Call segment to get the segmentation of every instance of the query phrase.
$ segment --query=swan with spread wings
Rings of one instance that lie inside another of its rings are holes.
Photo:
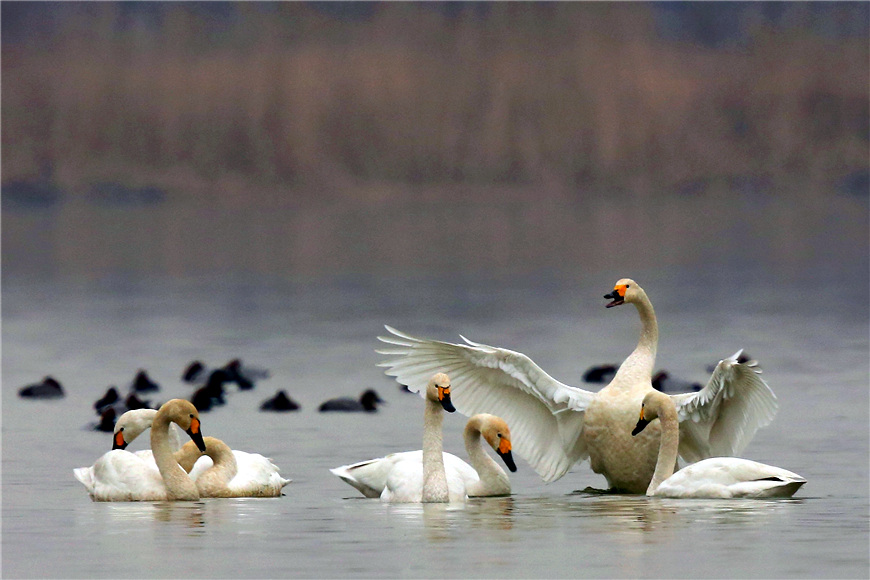
[[[655,470],[660,438],[659,423],[652,424],[636,438],[631,435],[643,397],[653,389],[651,382],[658,341],[658,327],[653,307],[644,290],[632,279],[621,279],[607,297],[607,308],[634,303],[641,319],[641,334],[636,348],[621,365],[611,382],[597,393],[566,385],[553,378],[524,354],[463,339],[466,345],[413,337],[386,325],[390,335],[377,338],[390,346],[376,352],[392,357],[379,365],[415,393],[425,388],[433,372],[445,372],[452,378],[454,406],[463,414],[490,413],[500,416],[511,425],[513,448],[546,481],[557,481],[577,462],[588,459],[594,472],[604,475],[612,492],[645,493]],[[740,454],[759,428],[771,423],[777,409],[776,396],[761,377],[756,361],[738,362],[740,351],[718,363],[705,388],[697,392],[670,395],[678,410],[680,430],[679,455],[689,463],[716,456]]]

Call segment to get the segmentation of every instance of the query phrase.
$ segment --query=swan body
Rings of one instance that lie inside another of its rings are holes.
[[[651,421],[658,418],[661,426],[660,444],[655,472],[645,495],[673,498],[757,498],[790,497],[807,481],[800,476],[784,469],[745,459],[732,457],[713,457],[694,463],[674,473],[678,453],[679,439],[679,425],[677,411],[672,399],[666,395],[654,391],[646,395],[642,403],[640,418],[632,432],[633,436],[643,431]]]
[[[200,429],[200,424],[196,408],[188,401],[173,399],[164,404],[154,417],[151,429],[151,443],[153,454],[153,463],[138,455],[116,448],[100,457],[91,468],[79,468],[74,470],[75,477],[83,483],[94,501],[155,501],[194,500],[199,499],[199,494],[193,481],[179,465],[169,442],[169,426],[172,421],[185,430],[200,450],[205,449]]]
[[[477,414],[469,420],[465,429],[465,444],[472,466],[453,454],[443,452],[443,459],[452,501],[464,500],[461,494],[469,497],[498,496],[510,495],[511,490],[510,481],[504,470],[484,452],[480,441],[481,435],[504,460],[512,472],[516,467],[510,454],[510,432],[507,425],[501,418],[486,414]],[[329,470],[368,497],[381,497],[391,473],[395,483],[400,478],[408,480],[407,486],[419,483],[421,498],[423,477],[422,473],[423,451],[418,450],[391,454],[387,456]],[[416,498],[417,490],[409,494]]]
[[[659,433],[656,425],[637,438],[629,435],[645,393],[653,390],[651,382],[658,341],[658,327],[652,304],[643,289],[631,279],[621,279],[605,298],[612,299],[607,308],[634,303],[642,323],[638,345],[620,366],[609,384],[596,393],[557,382],[523,353],[477,343],[462,337],[464,345],[414,337],[387,326],[390,336],[378,338],[390,346],[377,351],[392,358],[381,363],[386,373],[415,392],[422,391],[427,377],[435,370],[442,370],[455,378],[453,398],[457,409],[467,415],[485,412],[503,417],[512,427],[514,448],[546,482],[561,478],[576,462],[588,459],[592,470],[605,476],[612,490],[643,494],[655,470]],[[738,363],[738,353],[719,362],[705,388],[697,392],[672,395],[680,421],[679,453],[689,463],[713,456],[737,454],[748,444],[758,429],[770,423],[777,409],[776,397],[761,377],[755,361]]]
[[[261,454],[236,450],[232,450],[237,471],[237,480],[233,489],[248,489],[250,485],[256,487],[258,482],[268,488],[275,485],[280,481],[284,482],[282,487],[291,481],[280,478],[277,467]],[[175,451],[176,460],[189,475],[192,480],[198,481],[199,476],[214,466],[213,456],[208,446],[205,456],[188,443],[182,448],[178,430],[170,427],[170,443]],[[128,411],[116,422],[114,449],[123,449],[143,432],[150,427],[158,411],[147,409]],[[156,470],[156,465],[151,448],[134,453]],[[222,444],[218,439],[210,438]],[[276,495],[280,495],[280,488]],[[242,482],[254,482],[248,484]]]
[[[212,465],[196,474],[191,470],[200,497],[222,498],[243,497],[277,497],[281,495],[283,487],[292,481],[280,476],[278,467],[273,464],[271,460],[259,454],[231,450],[222,440],[212,437],[204,437],[205,453],[211,460]],[[180,464],[190,470],[195,460],[197,465],[204,463],[199,460],[193,442],[188,442],[181,450],[185,460]]]

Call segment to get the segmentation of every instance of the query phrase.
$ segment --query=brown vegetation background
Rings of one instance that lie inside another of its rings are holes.
[[[240,3],[232,19],[216,25],[186,3],[163,4],[158,25],[126,20],[118,3],[93,3],[70,10],[48,31],[4,44],[2,64],[2,156],[4,180],[33,177],[51,166],[53,180],[72,193],[99,179],[158,187],[184,194],[253,196],[281,188],[311,192],[329,188],[363,195],[363,184],[498,184],[556,190],[619,187],[641,189],[679,188],[698,181],[749,173],[779,183],[821,183],[868,165],[868,36],[824,36],[800,27],[749,26],[748,41],[724,49],[660,38],[648,3],[495,3],[482,11],[471,5],[450,15],[421,3],[376,3],[362,16],[347,18],[305,3],[280,3],[269,9]]]

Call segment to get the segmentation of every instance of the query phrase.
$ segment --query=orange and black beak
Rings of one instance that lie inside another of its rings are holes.
[[[122,450],[126,448],[128,444],[125,440],[122,429],[121,431],[116,432],[113,438],[113,445],[112,449],[115,450],[119,449]]]
[[[452,413],[456,411],[456,410],[452,403],[450,395],[450,386],[443,387],[439,386],[438,389],[438,397],[443,409],[448,412]]]
[[[206,448],[200,428],[201,427],[199,419],[192,416],[190,428],[186,432],[194,442],[200,451],[205,452]]]
[[[613,291],[609,294],[604,295],[604,298],[613,300],[613,301],[605,305],[608,308],[624,304],[625,293],[626,291],[626,286],[623,285],[615,287]]]
[[[516,472],[517,468],[512,457],[510,440],[502,438],[496,453],[501,457],[505,464],[511,472]]]
[[[646,426],[651,422],[645,419],[643,412],[643,407],[642,407],[639,420],[638,421],[632,432],[632,436],[635,436],[644,430]]]

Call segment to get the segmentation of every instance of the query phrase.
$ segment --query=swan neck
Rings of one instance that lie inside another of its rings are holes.
[[[635,350],[636,353],[648,356],[654,361],[656,355],[658,340],[658,328],[656,316],[652,305],[645,293],[643,293],[639,301],[635,303],[642,324],[640,336],[638,344]]]
[[[679,423],[676,409],[669,396],[662,395],[668,399],[667,404],[661,405],[659,411],[659,417],[661,429],[661,434],[658,458],[653,476],[647,491],[648,496],[654,494],[659,485],[673,475],[678,456],[679,444]]]
[[[426,399],[424,414],[423,445],[422,449],[423,471],[423,480],[422,501],[428,503],[446,503],[449,499],[446,475],[443,458],[443,437],[442,433],[443,417],[441,406],[439,402]]]
[[[477,472],[480,479],[480,490],[469,489],[469,495],[509,495],[511,490],[509,478],[504,470],[485,450],[482,443],[480,422],[473,418],[467,424],[464,431],[464,438],[465,448],[471,465]]]
[[[158,412],[151,428],[151,446],[154,459],[167,490],[167,498],[171,500],[199,499],[199,495],[193,482],[188,475],[177,462],[169,440],[169,427],[171,420],[169,416]]]

